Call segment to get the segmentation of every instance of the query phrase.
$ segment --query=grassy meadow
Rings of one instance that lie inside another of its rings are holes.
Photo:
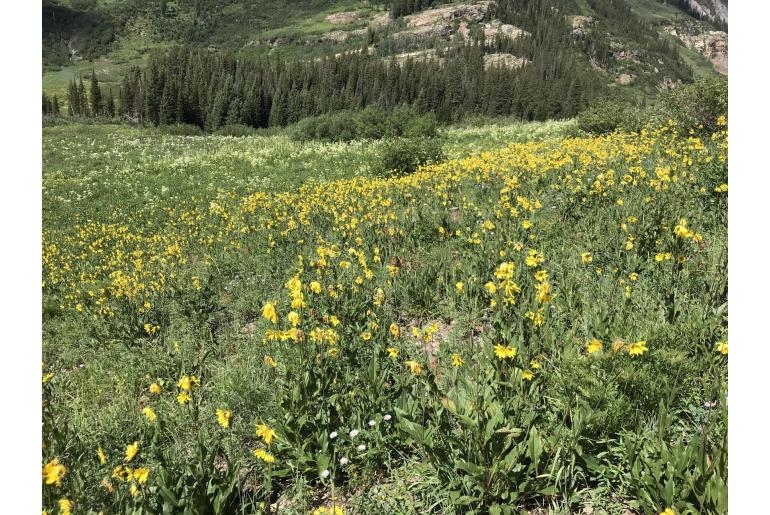
[[[375,174],[380,142],[299,143],[278,132],[243,137],[171,135],[159,129],[102,124],[61,124],[43,128],[43,511],[49,513],[269,513],[294,514],[727,513],[727,121],[721,118],[714,134],[695,132],[671,123],[631,133],[589,136],[578,133],[575,121],[454,127],[442,132],[447,159],[406,176]]]

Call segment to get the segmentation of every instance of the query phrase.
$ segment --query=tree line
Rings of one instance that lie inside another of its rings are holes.
[[[312,60],[286,59],[279,57],[237,58],[231,55],[199,49],[175,48],[154,54],[144,69],[134,68],[125,76],[118,94],[118,115],[157,125],[189,123],[211,131],[224,125],[241,124],[256,127],[286,126],[305,118],[348,109],[356,110],[371,106],[388,109],[401,105],[411,106],[421,113],[433,112],[441,122],[453,121],[471,113],[495,116],[514,116],[530,120],[573,116],[601,91],[601,84],[565,52],[533,53],[534,61],[518,70],[502,66],[484,67],[484,54],[488,49],[480,44],[469,43],[447,51],[442,61],[408,59],[402,62],[370,56],[363,51]]]
[[[613,59],[612,36],[621,33],[639,43],[640,51],[665,63],[674,78],[691,79],[691,71],[678,55],[677,49],[634,15],[624,0],[586,0],[594,11],[598,27],[576,37],[565,13],[570,12],[573,0],[498,0],[488,15],[526,30],[530,35],[513,38],[499,36],[489,41],[477,30],[466,43],[436,52],[439,58],[398,60],[365,49],[316,59],[274,56],[245,57],[193,47],[175,47],[152,54],[145,67],[133,67],[125,74],[114,98],[112,88],[103,91],[93,71],[88,86],[82,77],[68,85],[67,113],[72,116],[117,116],[155,125],[192,124],[212,132],[227,124],[261,127],[286,126],[307,118],[348,110],[355,111],[370,107],[387,110],[406,105],[418,113],[433,113],[440,122],[454,122],[470,114],[516,117],[525,120],[573,117],[593,99],[607,93],[607,80],[589,66],[588,59],[609,65]],[[521,67],[485,66],[485,54],[506,53],[527,59]],[[424,8],[439,2],[423,1],[404,4],[408,8]],[[44,112],[54,113],[53,100],[44,100]],[[402,3],[390,2],[390,9]]]

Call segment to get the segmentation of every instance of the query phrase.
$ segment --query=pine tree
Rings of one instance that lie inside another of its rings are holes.
[[[51,114],[54,116],[59,116],[60,114],[60,107],[58,99],[56,95],[53,96],[52,106],[52,110]]]
[[[90,85],[90,107],[91,115],[95,117],[103,114],[103,108],[101,92],[99,84],[95,74],[94,70],[92,70]]]
[[[89,116],[88,104],[88,100],[86,94],[85,86],[81,75],[76,91],[78,112],[77,113],[78,116]]]
[[[114,118],[116,113],[116,109],[115,102],[112,90],[112,88],[109,88],[108,94],[105,105],[105,115],[110,118]]]

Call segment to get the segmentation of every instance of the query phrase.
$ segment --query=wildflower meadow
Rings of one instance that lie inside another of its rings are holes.
[[[727,512],[727,119],[720,117],[713,132],[672,121],[602,136],[579,133],[572,122],[445,130],[446,159],[407,174],[373,172],[378,142],[299,143],[280,135],[170,136],[153,129],[68,124],[44,128],[42,485],[44,513],[512,514],[529,513],[691,514]]]

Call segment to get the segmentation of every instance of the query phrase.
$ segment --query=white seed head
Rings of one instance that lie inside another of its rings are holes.
[[[340,460],[340,465],[342,465],[343,466],[348,464],[349,462],[349,461],[347,457],[342,457]]]

